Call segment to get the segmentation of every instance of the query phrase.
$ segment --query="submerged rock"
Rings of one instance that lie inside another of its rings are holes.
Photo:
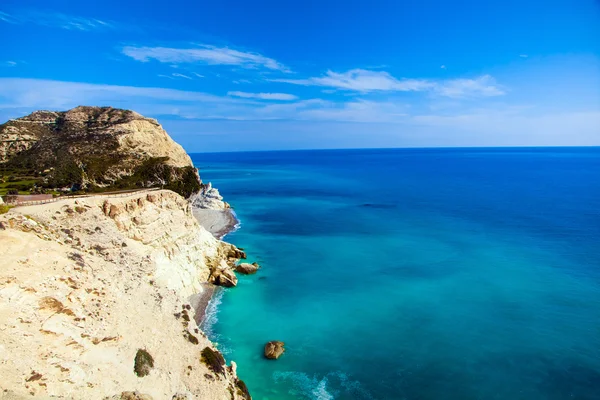
[[[265,345],[264,352],[264,356],[268,359],[278,359],[285,351],[284,346],[284,342],[278,341],[270,341]]]
[[[236,266],[235,271],[241,273],[241,274],[245,274],[247,275],[256,273],[260,267],[260,265],[256,262],[251,264],[249,263],[242,263]]]

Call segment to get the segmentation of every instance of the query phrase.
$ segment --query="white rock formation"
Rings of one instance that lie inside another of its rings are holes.
[[[244,399],[234,368],[226,367],[222,373],[213,372],[201,360],[201,350],[214,347],[194,323],[194,313],[187,300],[190,295],[200,292],[214,266],[222,265],[235,251],[234,247],[216,239],[199,225],[191,214],[189,203],[171,191],[156,191],[117,198],[95,197],[77,200],[68,199],[40,206],[18,207],[0,217],[0,398],[15,399],[29,398],[88,399],[120,398],[122,391],[136,391],[153,399]],[[153,358],[154,366],[146,377],[138,377],[134,372],[134,360],[139,349],[145,349]]]
[[[220,210],[229,209],[230,205],[224,201],[218,190],[219,189],[214,188],[210,182],[208,184],[204,184],[200,192],[190,197],[190,201],[192,205],[195,209],[205,209]]]

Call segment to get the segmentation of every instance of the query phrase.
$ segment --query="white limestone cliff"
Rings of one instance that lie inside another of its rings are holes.
[[[0,399],[39,398],[78,399],[130,398],[149,399],[238,399],[249,398],[235,372],[235,366],[212,369],[201,352],[214,347],[194,323],[194,311],[188,302],[191,296],[202,291],[212,269],[225,266],[230,257],[239,257],[239,251],[233,246],[216,239],[200,225],[192,215],[189,202],[173,192],[163,190],[134,194],[118,198],[98,196],[80,199],[67,199],[44,205],[14,208],[0,218]],[[134,371],[134,361],[139,349],[147,351],[153,358],[154,365],[147,376],[140,377]]]

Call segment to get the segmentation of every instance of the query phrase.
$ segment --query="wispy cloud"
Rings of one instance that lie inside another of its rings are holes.
[[[197,72],[192,72],[193,75],[199,78],[203,78],[206,76],[196,73]]]
[[[227,93],[230,96],[245,98],[249,98],[265,100],[281,100],[288,101],[295,100],[299,97],[291,94],[279,93],[252,93],[237,91],[231,91]]]
[[[8,61],[4,62],[5,67],[6,66],[13,67],[18,65],[19,64],[15,61]]]
[[[175,77],[178,77],[190,80],[192,80],[192,78],[186,75],[179,73],[175,73],[171,74]]]
[[[18,21],[15,17],[10,14],[3,12],[0,11],[0,21],[1,21],[13,24],[17,24],[18,22]]]
[[[59,28],[70,30],[83,31],[105,30],[116,29],[113,23],[99,19],[76,16],[53,12],[25,11],[18,14],[11,14],[4,12],[0,12],[0,20],[12,24],[32,24],[50,27]]]
[[[526,54],[520,54],[519,57],[523,58],[527,58],[530,57]]]
[[[499,87],[494,78],[489,75],[485,75],[472,79],[457,79],[444,81],[435,85],[435,91],[443,96],[453,98],[480,97],[488,97],[499,96],[505,94],[504,90],[500,87]]]
[[[385,71],[372,71],[360,69],[354,69],[343,73],[339,73],[329,70],[323,77],[315,77],[304,79],[271,79],[272,82],[281,82],[299,85],[310,86],[321,86],[361,92],[384,91],[420,91],[428,89],[432,87],[431,83],[425,80],[418,80],[412,79],[398,80]]]
[[[199,63],[213,65],[224,65],[237,66],[250,69],[265,69],[284,72],[290,71],[286,66],[271,58],[269,58],[257,53],[245,52],[225,47],[220,47],[202,44],[192,48],[149,47],[126,46],[122,50],[123,54],[138,61],[147,62],[151,60],[155,60],[164,63],[179,64],[186,63],[190,64]]]
[[[364,93],[380,91],[401,92],[406,92],[410,91],[421,92],[429,91],[443,96],[457,98],[479,96],[483,97],[503,95],[504,91],[499,87],[491,76],[486,75],[471,79],[459,79],[440,81],[421,79],[397,79],[387,72],[383,71],[372,71],[360,69],[355,69],[342,73],[329,71],[323,76],[304,79],[269,79],[273,82],[279,82],[307,86],[321,86]]]

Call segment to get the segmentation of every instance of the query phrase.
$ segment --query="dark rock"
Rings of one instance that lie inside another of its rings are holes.
[[[237,265],[235,269],[239,273],[248,275],[249,274],[253,274],[257,272],[260,267],[259,264],[255,263],[250,264],[248,263],[242,263],[238,265]]]
[[[284,346],[284,342],[278,341],[270,341],[265,345],[264,352],[264,356],[268,359],[278,359],[285,351]]]
[[[210,282],[218,286],[229,287],[235,287],[237,284],[237,278],[232,270],[228,269],[216,269],[211,275],[209,279]]]

